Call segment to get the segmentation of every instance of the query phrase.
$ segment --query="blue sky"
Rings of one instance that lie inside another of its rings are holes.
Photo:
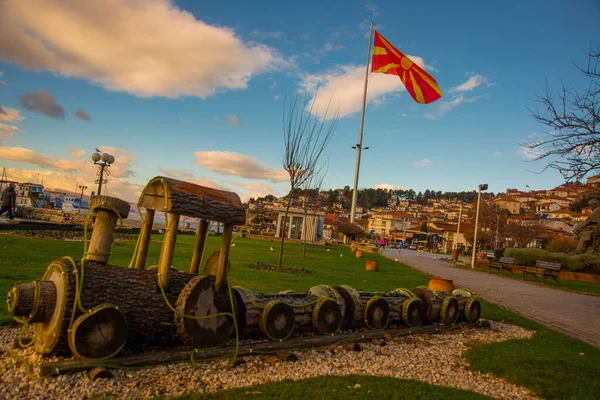
[[[116,156],[107,188],[108,194],[135,201],[146,182],[156,175],[164,175],[237,192],[243,199],[267,194],[284,195],[289,187],[280,163],[283,151],[282,119],[284,98],[303,91],[312,96],[319,85],[319,111],[330,100],[342,116],[326,154],[329,165],[323,188],[353,186],[357,136],[370,20],[389,42],[423,66],[437,80],[445,95],[428,106],[414,103],[395,75],[370,74],[363,144],[371,148],[362,153],[359,187],[413,188],[449,191],[474,190],[479,183],[488,183],[490,191],[498,192],[510,187],[540,189],[564,183],[555,170],[536,174],[544,165],[530,162],[519,143],[546,129],[534,121],[526,107],[535,107],[535,94],[543,94],[546,86],[559,89],[560,80],[579,88],[587,82],[573,66],[587,63],[585,52],[600,39],[600,4],[594,0],[549,1],[459,2],[338,1],[322,2],[224,2],[148,0],[70,1],[10,0],[0,3],[0,107],[0,167],[6,167],[10,179],[35,181],[43,178],[45,187],[74,189],[78,183],[94,187],[96,169],[89,157],[97,147]]]

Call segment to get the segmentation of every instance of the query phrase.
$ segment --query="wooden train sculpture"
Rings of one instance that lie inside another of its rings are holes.
[[[146,209],[131,269],[108,264],[115,229],[120,218],[126,218],[130,207],[128,203],[112,197],[96,196],[91,199],[90,208],[96,215],[89,246],[81,262],[66,257],[53,261],[48,267],[41,280],[16,285],[9,291],[7,301],[9,313],[16,319],[33,326],[33,345],[37,353],[63,355],[100,363],[118,356],[171,347],[208,350],[224,345],[233,338],[267,338],[277,344],[305,334],[330,336],[349,331],[380,331],[392,328],[416,328],[422,325],[449,326],[461,321],[472,324],[478,321],[481,311],[478,297],[468,290],[458,289],[446,294],[423,287],[376,293],[360,292],[349,286],[315,286],[305,293],[287,293],[256,295],[246,288],[230,286],[228,282],[230,244],[234,226],[245,224],[245,211],[237,194],[200,186],[164,177],[156,177],[148,183],[137,204]],[[179,272],[172,267],[179,221],[182,215],[200,219],[189,272]],[[165,212],[167,223],[158,268],[146,268],[146,260],[156,210]],[[223,222],[224,228],[220,249],[208,258],[203,274],[198,274],[210,221]]]

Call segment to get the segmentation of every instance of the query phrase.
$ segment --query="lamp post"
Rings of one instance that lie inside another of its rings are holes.
[[[471,268],[474,269],[475,267],[475,262],[477,242],[478,220],[479,214],[479,210],[481,191],[483,190],[487,190],[488,188],[488,184],[479,184],[478,187],[478,195],[476,212],[476,216],[474,236],[472,253]]]
[[[96,151],[91,157],[95,164],[100,166],[99,170],[97,174],[98,178],[94,182],[98,184],[98,190],[97,195],[101,195],[102,184],[107,182],[107,179],[105,179],[104,175],[109,176],[110,174],[108,168],[113,164],[115,160],[114,156],[110,155],[111,154],[101,152],[98,148]]]
[[[81,189],[80,201],[79,206],[78,212],[79,214],[82,207],[82,200],[84,192],[88,187],[84,185],[79,185],[79,189]]]

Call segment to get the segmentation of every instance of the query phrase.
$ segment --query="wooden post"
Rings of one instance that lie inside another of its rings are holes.
[[[217,278],[216,283],[216,288],[218,291],[222,284],[227,280],[228,276],[228,259],[230,244],[232,236],[233,230],[233,224],[225,224],[223,233],[222,238],[219,261],[218,268]]]
[[[165,290],[168,288],[169,280],[169,275],[175,248],[177,233],[179,224],[180,214],[178,213],[171,213],[170,216],[163,240],[163,244],[159,264],[159,286]]]
[[[131,206],[125,201],[115,198],[107,196],[94,196],[90,201],[89,208],[95,212],[96,218],[93,231],[88,250],[85,256],[85,260],[106,264],[110,256],[110,250],[114,237],[116,225],[119,218],[127,218]]]
[[[202,259],[203,251],[208,231],[209,221],[205,220],[201,220],[198,226],[196,236],[196,240],[191,263],[190,268],[190,273],[198,274],[200,264]]]
[[[137,255],[136,259],[135,268],[140,269],[144,269],[145,267],[151,236],[154,218],[155,214],[155,210],[151,209],[147,209],[146,213],[141,229],[140,233],[139,246]]]

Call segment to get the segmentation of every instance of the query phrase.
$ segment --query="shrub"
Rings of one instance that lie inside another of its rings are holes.
[[[568,257],[566,254],[546,251],[541,249],[533,248],[506,248],[503,256],[515,258],[516,265],[534,265],[536,260],[546,261],[559,263],[566,265],[568,261]]]
[[[575,250],[578,241],[573,238],[565,236],[553,236],[550,240],[547,246],[548,251],[565,253],[569,253]]]
[[[576,272],[581,272],[600,273],[600,257],[595,255],[587,254],[581,254],[579,255],[571,256],[568,261],[567,268],[568,270]]]

